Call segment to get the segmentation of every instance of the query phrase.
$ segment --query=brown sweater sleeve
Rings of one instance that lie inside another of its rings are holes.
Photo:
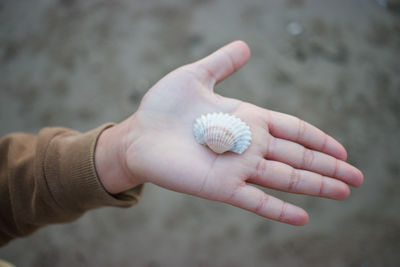
[[[97,176],[94,164],[94,152],[97,140],[102,131],[113,125],[106,124],[84,134],[65,128],[43,128],[37,136],[21,133],[10,134],[0,139],[0,246],[5,244],[14,238],[25,236],[48,224],[68,222],[75,220],[88,210],[103,206],[112,206],[129,207],[137,202],[141,193],[142,185],[116,195],[111,195],[105,191]]]

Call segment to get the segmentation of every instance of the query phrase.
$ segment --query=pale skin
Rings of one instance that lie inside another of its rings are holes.
[[[234,99],[224,97],[214,93],[214,86],[232,74],[246,63],[250,57],[250,50],[244,42],[236,40],[203,59],[176,69],[164,77],[147,92],[135,113],[124,121],[104,131],[99,138],[95,154],[95,164],[101,181],[108,192],[112,194],[122,192],[140,184],[151,183],[172,190],[230,204],[270,219],[296,225],[305,225],[308,221],[308,213],[301,208],[269,195],[253,185],[299,194],[303,194],[341,200],[346,199],[350,193],[349,185],[357,187],[363,183],[363,176],[360,171],[346,162],[347,152],[340,143],[317,128],[293,116],[273,111]],[[252,129],[252,142],[248,149],[240,155],[231,152],[217,154],[195,141],[192,130],[195,119],[201,115],[209,112],[223,112],[232,114],[241,119]]]

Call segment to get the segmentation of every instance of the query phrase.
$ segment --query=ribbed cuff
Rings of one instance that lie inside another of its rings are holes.
[[[72,213],[80,213],[87,210],[103,206],[113,206],[128,207],[136,203],[139,199],[142,189],[142,185],[136,187],[124,192],[114,195],[109,194],[104,188],[100,181],[96,172],[94,161],[94,154],[97,141],[101,133],[106,129],[113,126],[115,124],[108,123],[88,132],[82,134],[74,132],[69,132],[55,136],[50,142],[46,152],[44,164],[44,171],[46,180],[53,198],[60,207]]]

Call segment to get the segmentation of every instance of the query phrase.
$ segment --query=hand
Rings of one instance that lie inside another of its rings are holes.
[[[354,167],[345,162],[347,155],[345,149],[334,139],[313,126],[295,117],[261,108],[238,100],[223,97],[213,92],[214,86],[233,73],[247,62],[250,56],[250,50],[244,42],[237,41],[227,45],[204,59],[177,69],[166,76],[150,89],[144,97],[137,112],[123,122],[107,130],[100,136],[96,151],[96,166],[101,180],[109,193],[118,193],[139,184],[150,182],[168,189],[230,204],[248,210],[264,217],[296,225],[305,225],[308,220],[308,214],[302,209],[271,196],[251,185],[254,184],[283,191],[337,199],[346,199],[350,192],[348,185],[359,186],[363,181],[363,174]],[[195,141],[192,130],[195,119],[201,115],[209,112],[223,112],[232,114],[241,119],[252,129],[252,142],[248,149],[240,155],[229,152],[219,155]]]

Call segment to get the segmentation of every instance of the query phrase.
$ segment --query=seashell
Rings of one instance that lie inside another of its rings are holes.
[[[208,113],[197,118],[194,124],[193,132],[197,142],[207,146],[216,153],[221,154],[227,151],[231,151],[238,154],[242,154],[248,147],[251,141],[251,132],[249,127],[240,119],[232,115],[224,113]]]

